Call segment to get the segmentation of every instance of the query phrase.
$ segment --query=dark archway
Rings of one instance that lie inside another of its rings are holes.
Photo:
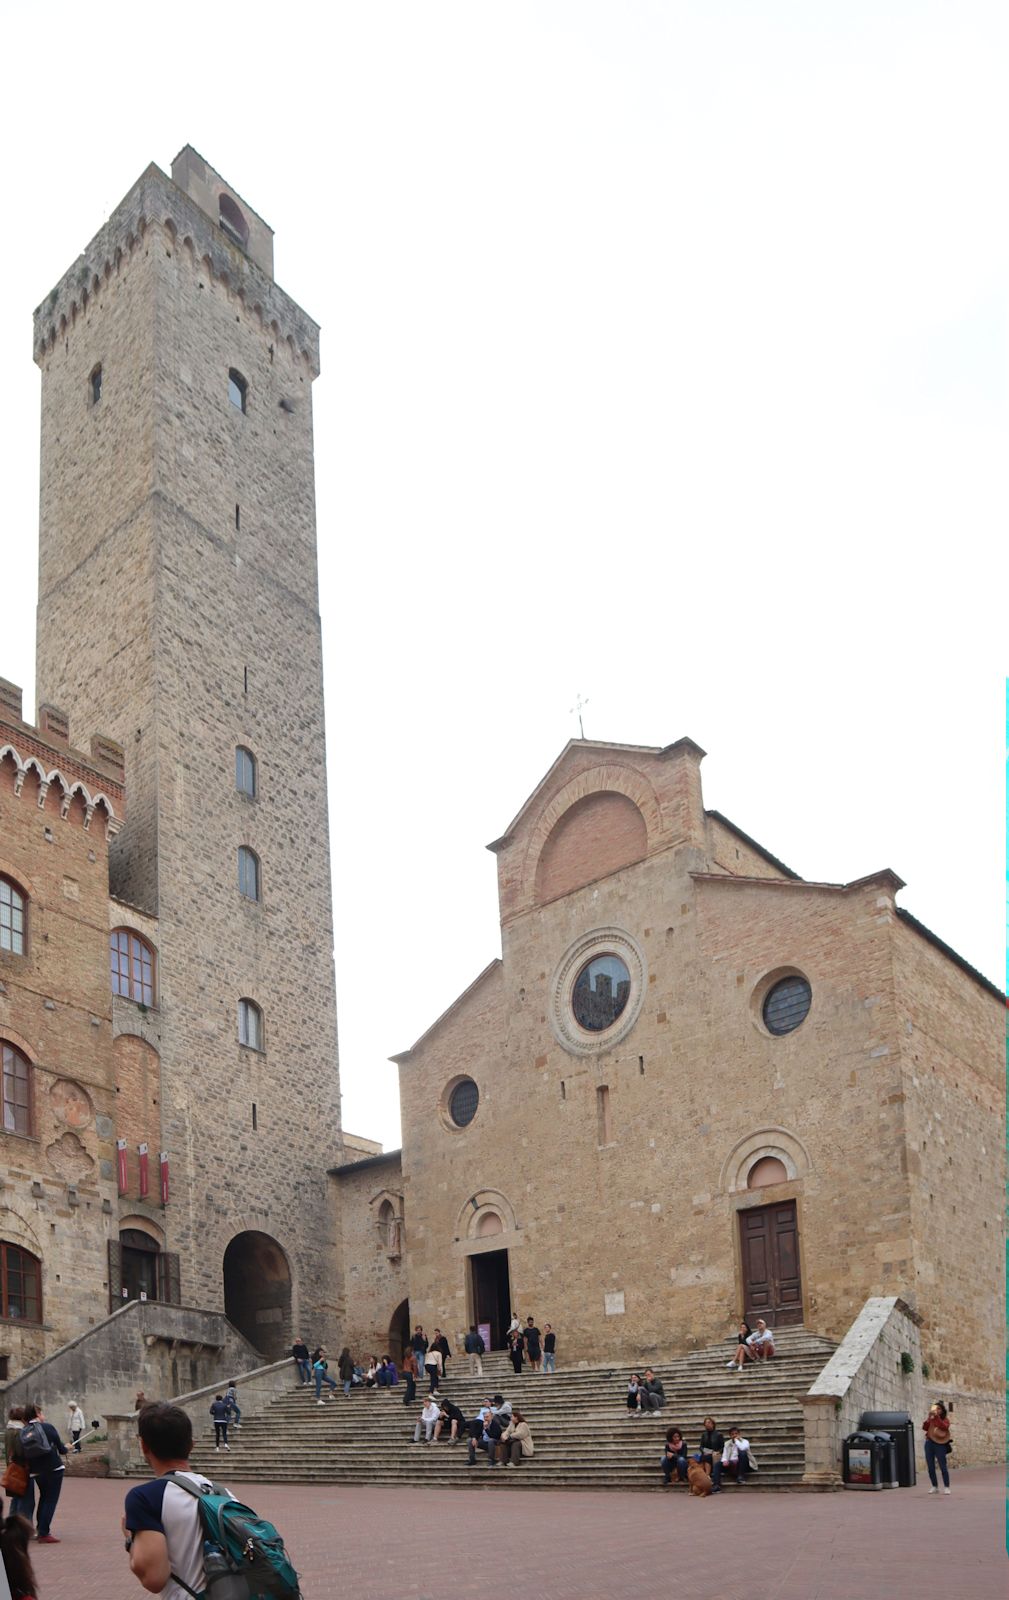
[[[397,1365],[401,1364],[404,1353],[409,1344],[411,1333],[408,1299],[398,1305],[391,1318],[388,1333],[388,1343],[386,1353]]]
[[[268,1360],[280,1360],[290,1345],[291,1279],[287,1258],[279,1243],[269,1235],[256,1231],[246,1231],[232,1239],[224,1254],[223,1269],[226,1316]]]

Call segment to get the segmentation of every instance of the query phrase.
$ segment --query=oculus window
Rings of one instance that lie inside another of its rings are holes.
[[[475,1117],[479,1102],[479,1089],[472,1079],[466,1078],[457,1083],[449,1098],[448,1109],[451,1120],[456,1126],[461,1128],[469,1125]]]
[[[590,1032],[599,1033],[611,1027],[625,1010],[630,993],[631,979],[629,970],[622,958],[614,954],[598,955],[584,965],[576,978],[571,997],[572,1010],[579,1026]]]
[[[797,1029],[805,1019],[811,1007],[811,988],[809,982],[801,976],[795,975],[785,978],[774,984],[764,999],[762,1010],[764,1024],[772,1035],[781,1036]]]

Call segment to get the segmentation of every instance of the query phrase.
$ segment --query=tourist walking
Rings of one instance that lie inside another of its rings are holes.
[[[18,1442],[26,1466],[37,1487],[38,1495],[37,1530],[38,1542],[49,1543],[60,1542],[51,1532],[51,1526],[63,1484],[67,1449],[55,1427],[45,1420],[42,1410],[33,1403],[24,1407],[25,1424],[20,1433]]]
[[[418,1323],[411,1340],[411,1347],[414,1351],[418,1369],[418,1376],[424,1372],[426,1364],[426,1356],[429,1344],[422,1327]]]
[[[717,1429],[715,1418],[709,1415],[703,1419],[703,1428],[700,1439],[699,1452],[704,1462],[711,1470],[713,1492],[720,1492],[721,1458],[725,1443],[724,1434]]]
[[[544,1323],[543,1352],[543,1373],[556,1373],[556,1334],[549,1323]]]
[[[951,1494],[947,1458],[952,1447],[948,1413],[944,1403],[938,1401],[932,1405],[922,1426],[925,1433],[925,1459],[931,1486],[929,1494],[939,1493],[936,1471],[937,1464],[942,1477],[944,1495]]]
[[[236,1429],[241,1429],[241,1410],[238,1403],[236,1379],[230,1379],[224,1398],[229,1406],[229,1421],[233,1423]]]
[[[291,1355],[295,1361],[301,1386],[308,1386],[311,1381],[311,1367],[309,1349],[303,1338],[299,1336],[291,1348]]]
[[[529,1362],[531,1371],[536,1373],[540,1370],[542,1355],[540,1330],[534,1323],[534,1318],[529,1315],[523,1335],[525,1349]]]
[[[408,1347],[404,1356],[402,1366],[402,1373],[405,1384],[404,1405],[412,1404],[416,1394],[416,1383],[420,1374],[418,1370],[416,1357],[412,1347]]]
[[[483,1377],[482,1357],[486,1350],[485,1341],[475,1325],[470,1325],[470,1328],[464,1339],[464,1349],[469,1358],[469,1370],[471,1376]]]
[[[128,1490],[122,1526],[131,1570],[147,1592],[160,1593],[163,1600],[186,1600],[186,1596],[205,1593],[204,1540],[198,1499],[166,1475],[186,1480],[196,1489],[210,1491],[212,1481],[190,1469],[189,1458],[192,1448],[192,1426],[188,1415],[179,1407],[163,1403],[147,1404],[137,1421],[142,1452],[155,1477]]]
[[[442,1357],[442,1372],[447,1378],[447,1367],[452,1354],[447,1338],[440,1330],[436,1328],[430,1349],[436,1349]]]
[[[516,1409],[502,1435],[502,1442],[505,1447],[505,1465],[518,1467],[524,1459],[530,1459],[534,1454],[534,1444],[530,1428],[521,1411]]]
[[[509,1335],[510,1351],[510,1357],[516,1377],[520,1375],[524,1360],[524,1342],[522,1333],[520,1329]]]
[[[425,1368],[429,1381],[429,1393],[437,1394],[443,1370],[443,1360],[441,1351],[432,1344],[427,1350],[425,1360]]]
[[[322,1405],[326,1403],[321,1397],[321,1391],[323,1383],[327,1384],[331,1391],[335,1390],[337,1386],[335,1380],[328,1375],[328,1364],[325,1349],[320,1347],[313,1365],[313,1371],[317,1404]],[[332,1399],[332,1395],[328,1398]]]
[[[21,1488],[18,1493],[12,1484],[5,1482],[9,1498],[11,1513],[25,1517],[29,1523],[33,1520],[35,1505],[35,1489],[20,1444],[20,1433],[24,1423],[24,1406],[15,1406],[10,1409],[5,1431],[5,1463],[9,1470],[12,1466],[17,1470],[12,1474],[5,1473],[5,1479],[9,1476],[16,1478]]]
[[[344,1346],[338,1358],[338,1374],[343,1386],[343,1390],[345,1397],[349,1398],[354,1376],[354,1364],[348,1347]]]
[[[68,1409],[68,1432],[71,1440],[74,1453],[81,1453],[81,1438],[86,1429],[86,1418],[77,1401],[70,1401]]]
[[[230,1448],[228,1442],[228,1422],[230,1415],[230,1409],[228,1401],[219,1393],[210,1405],[209,1412],[213,1420],[215,1435],[215,1448],[218,1452],[222,1449],[229,1452]]]

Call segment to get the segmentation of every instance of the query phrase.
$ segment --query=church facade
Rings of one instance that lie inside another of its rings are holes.
[[[338,1188],[370,1178],[369,1203],[401,1200],[410,1319],[459,1332],[472,1322],[487,1324],[497,1345],[512,1312],[554,1325],[563,1362],[659,1359],[727,1336],[741,1315],[843,1337],[869,1295],[899,1295],[918,1314],[932,1379],[957,1405],[958,1433],[981,1458],[1000,1451],[1002,996],[896,903],[902,880],[886,869],[846,885],[804,881],[702,800],[699,748],[686,738],[662,749],[578,741],[569,745],[497,842],[502,952],[399,1061],[403,1125],[402,1157],[336,1173]],[[352,1319],[375,1307],[364,1342],[397,1334],[401,1281],[347,1309]]]

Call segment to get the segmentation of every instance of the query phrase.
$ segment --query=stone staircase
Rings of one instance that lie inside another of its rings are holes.
[[[441,1390],[470,1418],[489,1393],[500,1392],[525,1414],[535,1442],[535,1456],[518,1468],[488,1469],[483,1453],[469,1470],[465,1443],[412,1444],[424,1383],[413,1406],[403,1406],[403,1385],[393,1390],[354,1390],[347,1399],[340,1390],[320,1408],[313,1391],[296,1385],[231,1433],[231,1452],[215,1454],[210,1418],[191,1455],[194,1467],[226,1482],[377,1483],[417,1487],[506,1486],[619,1489],[662,1488],[659,1464],[666,1427],[679,1424],[690,1446],[696,1445],[704,1415],[713,1414],[724,1429],[736,1422],[751,1441],[760,1464],[753,1487],[785,1488],[798,1486],[804,1470],[801,1398],[836,1349],[831,1341],[795,1327],[778,1333],[774,1361],[739,1372],[726,1370],[728,1341],[657,1366],[668,1400],[659,1416],[630,1416],[625,1405],[628,1368],[607,1366],[561,1370],[555,1375],[524,1373],[517,1379],[503,1353],[484,1356],[484,1379],[469,1378],[466,1357],[453,1359]]]

